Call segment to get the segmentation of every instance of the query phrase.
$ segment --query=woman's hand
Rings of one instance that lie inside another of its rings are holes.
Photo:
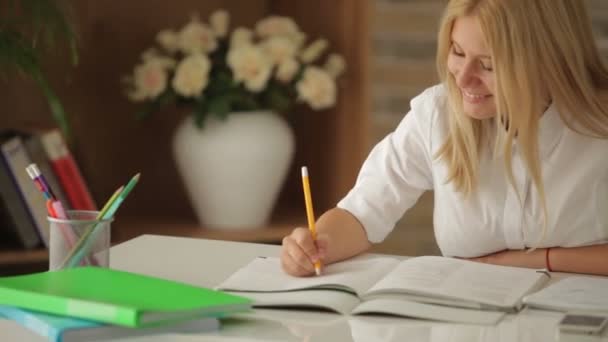
[[[538,249],[531,252],[528,252],[524,250],[505,250],[482,256],[468,259],[468,260],[490,264],[506,266],[521,267],[541,269],[546,267],[545,258],[545,249]]]
[[[293,229],[293,232],[282,240],[281,257],[281,264],[284,271],[289,274],[295,276],[309,276],[315,273],[314,263],[318,261],[323,261],[326,257],[329,244],[329,237],[324,234],[318,234],[316,240],[313,240],[310,231],[306,228],[299,228]]]

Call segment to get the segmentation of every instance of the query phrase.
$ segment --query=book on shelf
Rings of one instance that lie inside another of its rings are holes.
[[[78,267],[69,269],[0,278],[0,305],[11,306],[47,313],[130,327],[140,327],[189,320],[195,317],[212,317],[216,318],[251,309],[250,299],[218,291],[163,279],[100,267]]]
[[[35,230],[32,225],[28,230],[34,240],[30,242],[27,235],[22,236],[12,217],[12,214],[6,206],[4,201],[2,198],[2,192],[0,189],[0,251],[5,250],[31,249],[39,245],[40,240]]]
[[[585,276],[573,276],[559,280],[537,292],[531,294],[523,298],[523,302],[529,307],[534,308],[554,311],[587,313],[608,316],[608,279]]]
[[[378,313],[445,321],[485,324],[496,324],[506,313],[519,310],[523,305],[522,298],[542,286],[548,279],[548,274],[536,270],[492,265],[445,257],[425,256],[402,260],[386,257],[356,258],[324,266],[322,276],[304,277],[293,277],[282,271],[279,258],[257,258],[236,272],[216,288],[253,298],[255,307],[294,307],[321,308],[344,314],[355,314]]]
[[[40,140],[45,150],[50,161],[51,166],[62,188],[65,192],[69,205],[72,209],[87,210],[96,210],[96,205],[91,195],[86,182],[72,154],[58,129],[54,129],[40,134]]]
[[[3,159],[0,155],[0,210],[2,218],[0,221],[0,235],[4,241],[11,240],[18,242],[19,246],[27,249],[31,249],[40,245],[41,241],[36,228],[27,208],[20,195],[19,190],[12,178],[11,172],[5,164]]]
[[[121,338],[147,336],[171,333],[201,333],[219,330],[220,325],[219,319],[211,317],[196,317],[190,320],[169,324],[139,328],[132,328],[106,324],[64,316],[54,315],[7,306],[0,306],[0,316],[14,321],[28,329],[52,342],[76,342],[85,341],[112,340]]]
[[[49,237],[49,226],[47,220],[47,212],[45,199],[28,175],[26,169],[32,162],[21,137],[11,132],[5,132],[0,141],[0,157],[2,160],[2,165],[7,171],[19,195],[20,200],[24,205],[38,234],[45,245],[48,245]]]

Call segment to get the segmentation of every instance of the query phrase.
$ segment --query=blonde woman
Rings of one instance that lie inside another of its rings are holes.
[[[384,239],[407,209],[411,207],[425,190],[435,190],[434,229],[437,242],[444,256],[463,258],[494,264],[533,268],[547,268],[553,271],[608,275],[608,72],[597,51],[583,0],[450,0],[447,5],[439,31],[437,63],[442,84],[426,90],[411,101],[411,109],[396,129],[374,148],[363,165],[354,188],[332,209],[321,216],[317,223],[318,238],[315,244],[306,228],[297,228],[283,240],[281,259],[283,268],[289,275],[304,276],[314,274],[313,262],[318,259],[330,263],[357,255]]]

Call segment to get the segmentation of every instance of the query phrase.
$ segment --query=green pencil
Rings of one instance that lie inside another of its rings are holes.
[[[140,172],[133,177],[131,179],[123,189],[122,187],[114,193],[104,206],[98,215],[97,219],[105,220],[113,217],[116,211],[138,182],[140,177]],[[78,264],[91,247],[94,237],[96,236],[98,224],[95,224],[83,235],[71,252],[62,263],[59,268],[69,267],[73,267]]]

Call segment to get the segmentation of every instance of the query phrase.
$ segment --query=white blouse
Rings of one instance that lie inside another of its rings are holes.
[[[548,215],[546,236],[542,239],[542,205],[515,143],[513,150],[513,171],[517,187],[523,198],[522,208],[518,195],[508,181],[501,157],[492,158],[490,150],[481,155],[477,191],[467,198],[454,190],[452,183],[446,183],[447,167],[442,161],[433,157],[446,138],[448,114],[441,106],[447,95],[443,86],[439,85],[428,89],[411,101],[411,111],[406,115],[397,128],[374,147],[361,169],[354,187],[337,205],[353,214],[362,224],[370,242],[381,242],[391,231],[397,222],[425,190],[434,190],[434,232],[439,247],[445,256],[475,257],[507,249],[523,249],[527,247],[570,247],[606,243],[608,236],[608,139],[596,139],[581,135],[567,128],[552,105],[541,118],[539,133],[539,149]]]

